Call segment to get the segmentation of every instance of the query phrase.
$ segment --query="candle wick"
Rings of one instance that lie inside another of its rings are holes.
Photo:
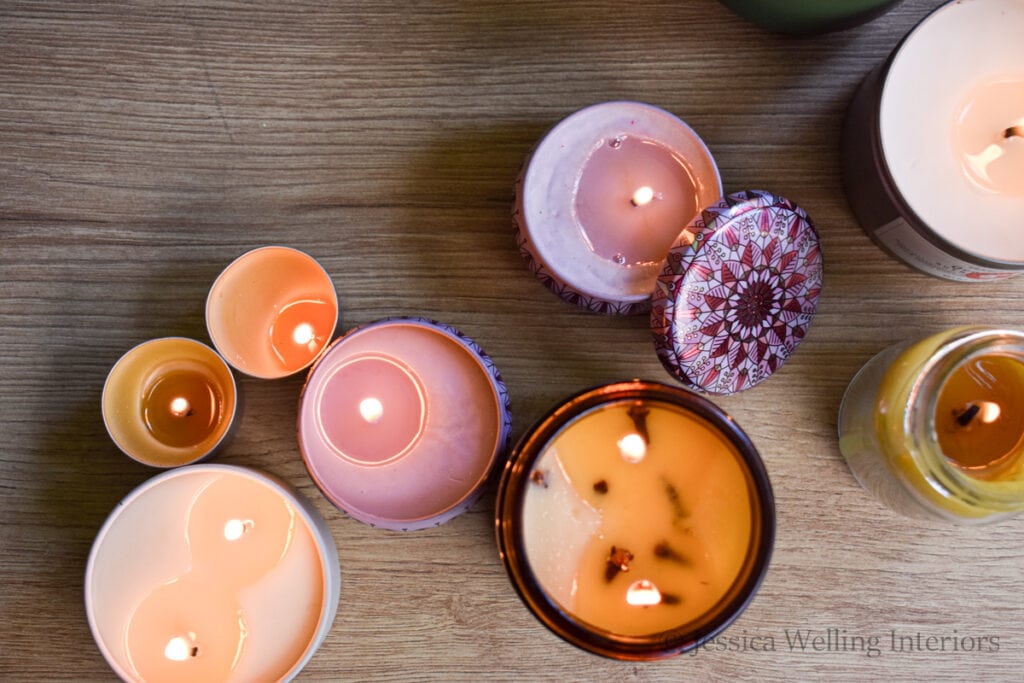
[[[1005,129],[1003,135],[1006,140],[1012,137],[1019,137],[1024,138],[1024,126],[1019,125],[1015,125],[1009,127]]]
[[[640,402],[636,402],[628,409],[627,414],[631,419],[637,432],[643,440],[645,445],[650,445],[650,439],[647,427],[647,418],[650,412],[649,408],[647,408]]]
[[[956,423],[964,427],[968,426],[980,410],[980,406],[976,404],[972,403],[964,410],[956,415]]]

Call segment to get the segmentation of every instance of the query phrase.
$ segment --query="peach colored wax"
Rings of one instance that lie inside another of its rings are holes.
[[[527,558],[538,583],[559,606],[580,621],[607,632],[627,636],[644,636],[676,629],[715,610],[741,576],[755,537],[750,481],[736,448],[704,419],[668,404],[653,403],[646,405],[642,433],[631,413],[637,403],[625,401],[592,411],[566,426],[550,443],[533,466],[523,500],[522,533]]]
[[[273,478],[243,468],[219,465],[199,465],[170,472],[150,480],[130,494],[110,516],[93,545],[86,573],[86,607],[92,634],[111,667],[125,680],[153,682],[276,681],[291,679],[309,659],[333,623],[340,583],[334,542],[319,515]]]
[[[306,368],[322,353],[333,335],[338,317],[338,300],[331,278],[314,258],[300,251],[282,246],[269,246],[247,252],[227,266],[211,287],[206,304],[206,324],[214,345],[231,365],[248,375],[268,379],[287,376]]]
[[[475,500],[506,437],[503,385],[499,385],[480,356],[449,330],[414,318],[382,321],[349,333],[335,342],[311,372],[301,400],[298,427],[300,446],[311,477],[333,503],[364,523],[396,529],[412,529],[441,523],[466,509]]]
[[[236,386],[230,369],[216,352],[198,341],[174,337],[148,341],[130,350],[112,368],[105,383],[102,398],[102,409],[105,426],[118,447],[135,460],[156,467],[172,467],[192,463],[211,453],[220,443],[230,428],[236,408]]]

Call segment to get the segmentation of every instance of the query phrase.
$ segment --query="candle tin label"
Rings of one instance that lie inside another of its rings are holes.
[[[1017,273],[984,267],[958,259],[930,242],[921,235],[904,218],[897,218],[874,231],[873,238],[896,256],[920,271],[936,277],[963,282],[971,282],[1009,278]]]

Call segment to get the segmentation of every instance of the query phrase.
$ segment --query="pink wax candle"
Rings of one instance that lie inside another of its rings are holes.
[[[114,510],[98,534],[89,557],[85,579],[85,601],[88,620],[97,645],[114,671],[127,681],[288,681],[308,662],[332,625],[341,586],[336,548],[327,526],[314,509],[274,478],[245,468],[221,465],[197,465],[170,471],[143,483]]]
[[[1024,214],[1024,40],[1024,4],[1016,0],[956,0],[937,9],[908,34],[886,62],[869,74],[852,102],[843,133],[844,180],[851,206],[865,231],[879,245],[914,268],[940,278],[968,282],[1010,277],[1024,272],[1024,241],[1020,237],[1021,218]]]
[[[291,375],[311,365],[324,350],[333,335],[338,318],[338,300],[331,278],[315,259],[301,251],[281,246],[267,246],[247,252],[227,266],[211,287],[206,304],[206,323],[213,344],[231,365],[242,372],[255,377],[270,379]]]
[[[600,312],[635,313],[648,309],[655,280],[670,247],[701,208],[717,201],[723,192],[717,168],[706,146],[687,124],[662,109],[634,102],[609,102],[582,109],[557,124],[537,146],[527,163],[517,185],[515,217],[519,245],[537,276],[563,298]]]
[[[410,530],[440,524],[464,511],[476,500],[498,454],[507,443],[510,427],[507,393],[498,371],[479,347],[452,328],[420,319],[402,318],[381,321],[352,331],[336,341],[312,369],[301,399],[298,424],[299,444],[311,476],[330,501],[362,522],[391,529]]]

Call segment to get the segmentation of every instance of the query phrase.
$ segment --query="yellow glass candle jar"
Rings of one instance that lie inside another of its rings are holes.
[[[774,539],[775,515],[772,493],[765,468],[750,440],[726,413],[697,394],[659,383],[631,381],[597,387],[574,396],[555,408],[526,434],[511,455],[499,486],[496,521],[499,551],[517,592],[534,615],[553,632],[578,647],[612,658],[634,660],[656,659],[685,652],[714,637],[731,623],[751,601],[767,569]]]
[[[913,343],[895,346],[878,354],[859,371],[847,389],[839,413],[839,448],[859,482],[891,508],[910,517],[937,517],[966,525],[996,521],[1024,511],[1024,332],[975,326],[954,328]]]

